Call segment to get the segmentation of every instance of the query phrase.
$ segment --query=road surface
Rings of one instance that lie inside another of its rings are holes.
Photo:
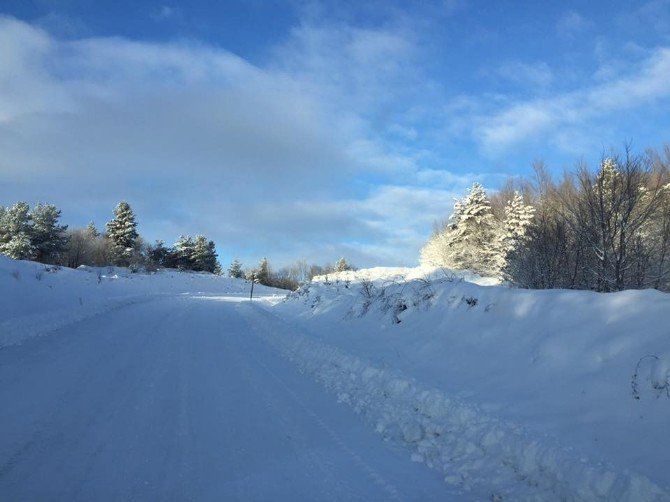
[[[383,442],[350,408],[340,404],[253,333],[245,318],[253,309],[238,309],[239,303],[208,298],[176,297],[128,306],[79,323],[17,346],[0,349],[0,500],[293,500],[444,500],[450,493],[437,472],[410,461],[408,452]]]

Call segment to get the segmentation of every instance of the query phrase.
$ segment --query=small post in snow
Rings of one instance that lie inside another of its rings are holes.
[[[255,275],[253,272],[251,275],[251,285],[250,298],[250,302],[253,298],[253,292],[255,279]]]

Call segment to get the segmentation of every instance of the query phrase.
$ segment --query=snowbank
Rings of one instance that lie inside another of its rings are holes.
[[[467,489],[477,485],[478,465],[488,465],[484,473],[504,464],[514,475],[556,496],[580,499],[654,500],[670,498],[670,436],[665,432],[670,419],[670,295],[651,290],[603,294],[563,290],[533,291],[477,285],[455,275],[421,277],[424,271],[385,274],[378,269],[322,278],[296,292],[272,311],[294,325],[292,331],[311,334],[302,341],[286,337],[284,350],[340,397],[365,413],[381,433],[399,436],[412,446],[414,457],[444,471],[447,480]],[[403,389],[390,411],[374,391],[378,386],[391,396],[398,384]],[[387,423],[392,417],[401,417],[394,426]],[[423,409],[437,407],[427,415]]]
[[[376,267],[365,269],[338,272],[326,275],[314,276],[312,283],[326,283],[334,281],[345,282],[379,281],[384,282],[400,282],[420,279],[441,280],[445,279],[451,281],[456,280],[465,281],[484,286],[497,285],[501,283],[498,278],[481,276],[473,272],[465,270],[452,270],[424,265],[417,267]]]

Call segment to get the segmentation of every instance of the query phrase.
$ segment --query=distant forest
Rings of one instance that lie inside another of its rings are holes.
[[[343,257],[334,266],[309,264],[301,259],[293,265],[274,271],[265,257],[256,267],[246,268],[235,258],[225,272],[218,261],[214,242],[201,235],[181,235],[172,246],[166,246],[162,239],[148,245],[138,232],[135,214],[127,202],[121,201],[114,210],[114,218],[107,223],[104,231],[99,231],[92,222],[85,228],[70,228],[59,223],[61,211],[53,204],[37,204],[32,210],[27,202],[18,202],[10,207],[0,206],[0,252],[14,259],[38,261],[45,264],[76,268],[82,265],[102,267],[107,266],[128,267],[132,270],[157,271],[160,267],[211,273],[252,280],[265,285],[287,289],[296,289],[300,283],[306,282],[316,275],[352,269]]]

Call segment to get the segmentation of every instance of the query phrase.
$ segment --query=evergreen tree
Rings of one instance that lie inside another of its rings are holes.
[[[264,257],[260,262],[256,271],[255,272],[255,278],[257,282],[263,285],[268,285],[269,287],[271,281],[271,277],[270,268],[268,263],[267,258]]]
[[[61,254],[64,250],[67,243],[67,237],[65,233],[67,225],[58,225],[58,221],[62,212],[53,205],[49,204],[38,204],[31,213],[32,223],[30,230],[30,240],[33,247],[36,261],[53,264],[58,262]]]
[[[215,250],[215,245],[213,241],[208,241],[204,235],[197,235],[193,244],[191,259],[194,271],[202,271],[214,273],[217,266],[217,254]]]
[[[34,249],[27,234],[23,233],[18,233],[20,234],[13,235],[9,241],[0,247],[0,252],[14,259],[21,260],[25,260],[32,259],[34,255]]]
[[[503,226],[504,232],[502,236],[503,248],[506,250],[512,249],[520,245],[523,241],[527,231],[528,226],[531,224],[535,210],[533,206],[524,203],[523,198],[517,191],[514,196],[508,203],[505,209],[505,218]]]
[[[347,262],[344,257],[342,257],[336,262],[335,266],[335,270],[336,272],[340,272],[352,270],[352,268]]]
[[[174,250],[170,260],[170,266],[176,268],[183,270],[192,270],[194,266],[193,258],[194,244],[193,238],[190,236],[181,235],[178,239],[174,246]]]
[[[128,202],[122,201],[116,207],[114,211],[115,216],[114,219],[107,223],[107,236],[110,240],[112,244],[112,252],[114,264],[120,266],[128,266],[132,258],[138,237],[138,234],[136,229],[137,225],[134,214]]]
[[[450,224],[432,236],[421,252],[421,262],[428,265],[459,269],[468,269],[484,275],[498,275],[501,267],[500,253],[498,247],[498,226],[483,188],[480,184],[475,183],[466,198],[456,202]]]
[[[4,208],[0,213],[0,252],[12,258],[21,260],[34,259],[35,251],[30,239],[31,229],[30,223],[31,217],[28,204],[24,202],[19,202],[10,208]]]
[[[242,269],[242,265],[236,257],[228,268],[228,276],[232,278],[244,278],[244,273]]]
[[[149,245],[147,251],[147,257],[150,263],[157,267],[161,267],[168,266],[171,250],[164,245],[164,241],[160,240],[156,240],[154,245]]]
[[[93,221],[90,221],[85,230],[86,234],[91,238],[94,239],[99,237],[100,235]]]
[[[499,249],[501,253],[500,259],[502,263],[502,267],[506,269],[511,266],[515,255],[519,249],[527,240],[527,231],[532,222],[535,210],[533,206],[524,203],[523,198],[519,192],[515,192],[513,198],[509,201],[505,208],[505,219],[503,223],[503,232],[501,236]]]

